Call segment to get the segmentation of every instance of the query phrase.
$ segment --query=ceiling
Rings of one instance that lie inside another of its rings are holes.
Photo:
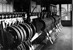
[[[40,4],[40,3],[43,4],[43,3],[46,4],[52,3],[53,4],[67,4],[72,3],[72,0],[32,0],[34,1]]]
[[[58,4],[67,4],[72,3],[72,0],[33,0],[31,1],[34,1],[39,4],[51,4],[49,3]],[[23,2],[28,3],[28,2],[32,0],[8,0],[6,1],[10,2],[14,1],[15,2]]]

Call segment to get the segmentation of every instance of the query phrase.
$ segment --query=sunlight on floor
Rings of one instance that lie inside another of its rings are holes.
[[[54,44],[49,47],[46,47],[42,50],[72,50],[72,27],[63,27],[61,31],[58,35],[58,38],[55,44]],[[49,46],[48,43],[47,46]]]

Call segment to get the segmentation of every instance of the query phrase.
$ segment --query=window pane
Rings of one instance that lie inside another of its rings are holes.
[[[55,5],[57,6],[57,15],[60,15],[59,4]]]
[[[0,12],[2,12],[2,3],[0,3]]]

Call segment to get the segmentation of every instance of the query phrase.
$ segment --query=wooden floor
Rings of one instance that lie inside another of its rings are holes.
[[[72,27],[63,27],[61,31],[58,35],[58,38],[55,44],[54,44],[49,47],[49,44],[45,45],[41,50],[72,50]]]

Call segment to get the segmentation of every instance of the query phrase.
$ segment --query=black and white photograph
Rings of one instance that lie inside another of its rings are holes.
[[[0,50],[73,50],[72,48],[73,46],[73,25],[72,8],[73,10],[72,0],[0,0]]]

